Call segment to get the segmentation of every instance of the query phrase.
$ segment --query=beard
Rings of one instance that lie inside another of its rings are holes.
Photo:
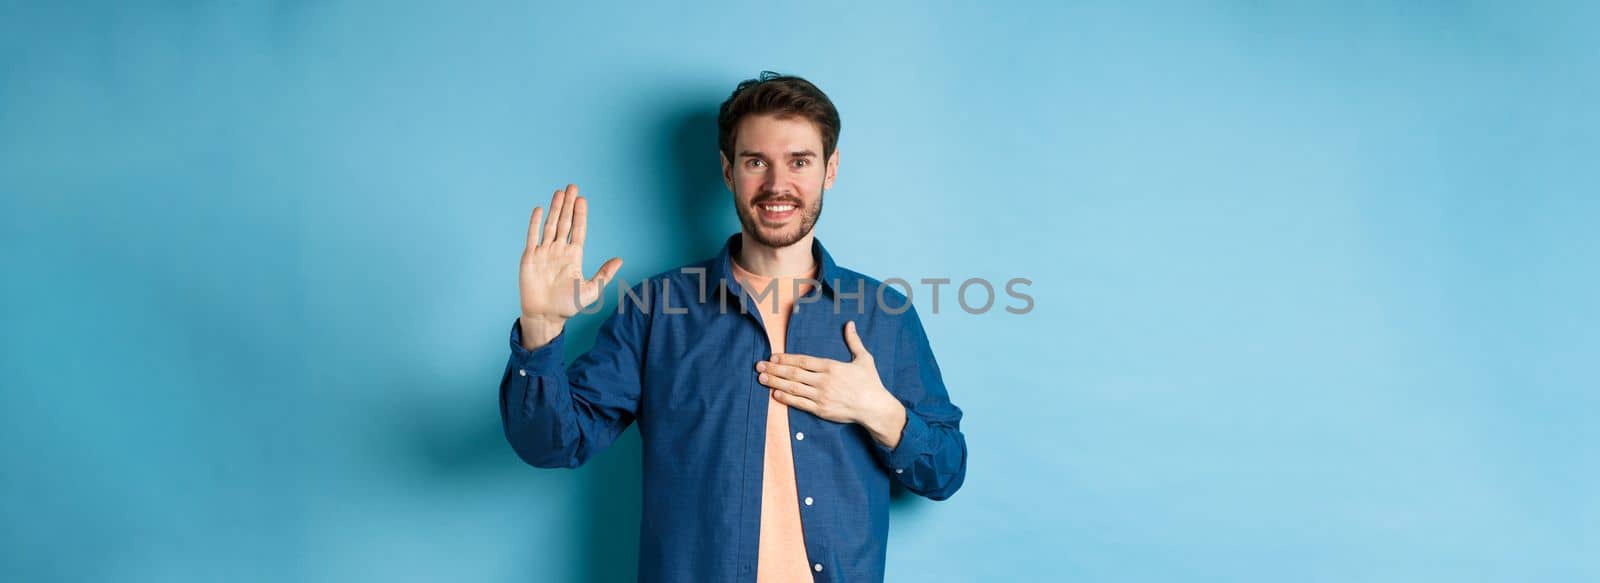
[[[815,201],[810,204],[803,203],[801,199],[790,197],[759,196],[749,205],[739,204],[735,195],[736,210],[744,232],[762,245],[775,248],[787,247],[798,242],[813,230],[822,210],[823,196],[820,192]],[[791,202],[795,204],[799,213],[798,225],[792,221],[782,227],[768,227],[763,224],[756,207],[769,201],[778,202]]]

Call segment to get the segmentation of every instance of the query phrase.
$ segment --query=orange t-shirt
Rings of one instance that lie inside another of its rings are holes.
[[[789,407],[772,398],[769,389],[766,398],[768,403],[757,568],[757,583],[810,583],[813,579],[803,537],[788,416]],[[787,326],[796,298],[809,292],[812,284],[802,284],[796,295],[795,278],[816,278],[816,268],[807,274],[772,277],[753,274],[733,261],[734,274],[752,299],[776,278],[775,291],[761,299],[759,306],[752,305],[750,309],[758,309],[774,353],[784,352]]]

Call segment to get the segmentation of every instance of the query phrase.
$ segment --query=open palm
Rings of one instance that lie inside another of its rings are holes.
[[[565,189],[554,191],[548,215],[539,206],[534,209],[530,220],[526,247],[520,262],[520,289],[522,319],[557,326],[600,298],[600,294],[622,265],[622,259],[614,257],[605,262],[591,279],[583,277],[583,249],[587,227],[587,204],[576,185],[569,184]]]

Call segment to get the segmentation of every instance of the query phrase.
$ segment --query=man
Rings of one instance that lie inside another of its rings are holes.
[[[903,294],[835,263],[813,234],[825,191],[836,180],[839,115],[826,95],[802,78],[767,73],[741,83],[722,105],[718,123],[723,175],[743,227],[714,258],[651,277],[620,298],[618,311],[605,320],[591,349],[566,368],[562,366],[563,324],[598,299],[623,262],[613,257],[591,279],[583,279],[582,252],[587,226],[587,201],[573,184],[553,194],[548,215],[535,207],[520,270],[521,316],[511,329],[511,358],[500,386],[504,432],[519,457],[537,467],[577,467],[605,448],[636,419],[643,443],[643,490],[639,575],[641,581],[706,582],[882,581],[884,573],[891,481],[935,501],[950,497],[964,481],[967,455],[959,408],[951,403],[918,315]]]

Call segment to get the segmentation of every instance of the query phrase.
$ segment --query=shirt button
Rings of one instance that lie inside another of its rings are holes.
[[[519,369],[519,375],[524,377],[527,376],[526,370],[524,369]]]
[[[795,436],[796,440],[802,440],[806,437],[805,436],[803,432],[796,432]]]
[[[814,571],[818,572],[822,572],[823,568],[822,564],[818,563],[817,563],[813,565],[813,567]]]
[[[809,506],[813,505],[813,498],[808,496],[804,500],[804,505]]]

